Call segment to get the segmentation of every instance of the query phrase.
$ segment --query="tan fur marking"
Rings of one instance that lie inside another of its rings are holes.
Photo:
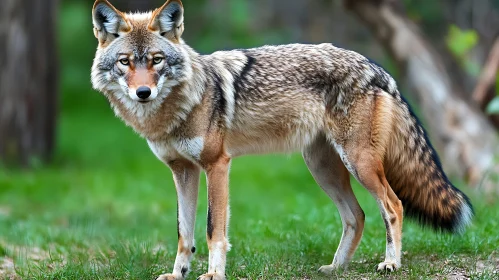
[[[209,264],[208,273],[217,273],[225,276],[226,253],[230,247],[227,234],[228,208],[229,191],[228,188],[228,173],[230,162],[230,158],[223,153],[216,162],[209,163],[206,168],[208,185],[208,191],[210,218],[208,228],[212,231],[207,233],[208,248],[210,249]]]
[[[154,76],[155,72],[150,69],[131,69],[129,77],[127,81],[130,88],[132,89],[136,89],[140,87],[141,86],[146,86],[150,88],[155,87],[156,87]]]
[[[371,140],[374,148],[379,154],[380,159],[384,159],[387,148],[388,150],[390,136],[393,130],[393,117],[395,104],[393,98],[384,92],[380,91],[375,93],[376,97],[374,103],[372,123],[372,131]]]

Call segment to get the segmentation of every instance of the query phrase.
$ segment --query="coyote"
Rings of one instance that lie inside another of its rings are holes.
[[[116,115],[146,139],[153,153],[172,170],[178,198],[178,250],[172,274],[160,275],[158,279],[185,279],[194,251],[194,229],[199,180],[201,169],[207,173],[208,189],[207,243],[209,250],[209,270],[198,279],[225,279],[226,254],[230,247],[228,240],[229,199],[228,176],[231,159],[245,154],[301,151],[306,164],[318,184],[337,205],[343,224],[343,234],[331,264],[320,267],[319,271],[328,274],[347,265],[360,242],[364,226],[364,214],[352,190],[349,179],[350,173],[367,189],[377,202],[386,228],[386,259],[376,267],[381,271],[393,271],[401,266],[401,245],[403,213],[439,231],[460,232],[471,222],[473,211],[469,199],[449,181],[423,128],[400,94],[393,78],[381,68],[358,53],[327,44],[313,45],[295,44],[216,52],[209,55],[199,55],[183,41],[183,7],[180,0],[169,0],[161,7],[149,13],[122,13],[105,0],[96,0],[93,9],[93,24],[98,46],[91,74],[92,86],[107,97]]]

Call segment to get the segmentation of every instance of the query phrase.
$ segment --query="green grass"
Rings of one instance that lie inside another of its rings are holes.
[[[105,100],[90,92],[85,98],[65,107],[61,115],[58,151],[53,164],[30,171],[0,170],[0,278],[15,275],[23,279],[152,279],[160,273],[171,270],[176,252],[176,196],[170,171],[152,155],[144,141],[114,117]],[[271,155],[267,156],[252,156],[235,159],[232,165],[230,186],[232,211],[230,235],[233,246],[228,255],[227,276],[231,279],[315,279],[321,277],[316,271],[319,266],[330,263],[341,235],[341,222],[335,206],[316,185],[299,155]],[[403,268],[388,277],[396,279],[420,279],[445,278],[453,273],[459,273],[480,279],[489,279],[499,276],[492,271],[497,270],[499,237],[497,233],[499,210],[496,197],[478,195],[467,189],[477,210],[473,226],[462,236],[439,235],[409,222],[404,223],[403,250]],[[352,279],[381,277],[374,270],[375,265],[383,259],[385,240],[385,229],[375,202],[366,191],[354,181],[354,189],[366,214],[364,237],[348,271],[339,273],[338,277]],[[205,238],[206,216],[206,188],[204,177],[201,183],[196,227],[197,249],[189,280],[207,271],[207,252]],[[6,268],[5,262],[13,260],[14,268]]]

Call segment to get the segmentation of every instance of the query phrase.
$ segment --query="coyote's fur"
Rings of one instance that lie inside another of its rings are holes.
[[[161,275],[158,279],[185,279],[194,250],[194,226],[200,171],[205,170],[208,180],[208,205],[207,238],[209,253],[209,271],[199,279],[224,279],[228,241],[229,198],[228,176],[231,159],[237,156],[254,153],[301,151],[307,165],[316,181],[337,205],[343,224],[343,234],[332,264],[319,268],[324,274],[347,265],[360,241],[364,225],[364,214],[352,191],[349,179],[350,173],[370,192],[377,202],[386,227],[386,257],[377,270],[393,270],[400,267],[403,208],[406,214],[438,230],[460,232],[470,223],[473,213],[469,199],[451,184],[440,166],[439,160],[422,127],[398,91],[395,81],[382,69],[358,53],[336,47],[330,44],[269,46],[244,50],[221,51],[208,55],[200,55],[184,43],[181,37],[183,30],[183,7],[180,0],[170,0],[160,8],[148,13],[124,14],[105,0],[97,0],[93,9],[94,33],[99,43],[92,70],[92,85],[107,97],[117,116],[146,139],[153,153],[172,169],[178,197],[178,251],[172,274]]]

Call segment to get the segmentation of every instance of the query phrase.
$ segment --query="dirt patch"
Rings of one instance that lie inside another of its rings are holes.
[[[16,272],[15,267],[19,264],[18,260],[24,263],[31,265],[36,264],[37,266],[41,265],[50,269],[54,269],[65,265],[65,259],[61,256],[56,256],[52,255],[47,251],[35,246],[18,246],[10,244],[0,240],[0,248],[2,252],[0,252],[0,279],[22,279]]]
[[[446,259],[433,254],[427,255],[406,256],[405,261],[400,269],[392,273],[377,273],[373,264],[379,262],[382,258],[365,259],[355,260],[350,265],[348,270],[343,273],[339,272],[331,277],[325,277],[324,279],[341,279],[356,280],[360,279],[364,280],[377,279],[398,280],[410,278],[421,279],[454,280],[481,279],[499,279],[499,252],[496,252],[484,258],[484,256],[454,255]],[[312,279],[323,279],[319,275],[312,277]]]
[[[477,276],[481,276],[485,277],[489,276],[495,279],[499,279],[499,256],[496,255],[498,254],[493,254],[486,260],[478,260],[476,263],[476,272]]]
[[[16,274],[13,260],[7,257],[2,257],[4,258],[0,258],[0,278],[3,279],[20,279]]]
[[[466,280],[470,279],[470,275],[468,274],[466,270],[462,269],[455,269],[455,270],[451,272],[446,275],[445,279],[452,280]]]
[[[435,275],[435,279],[464,280],[475,278],[494,279],[499,279],[499,257],[494,251],[486,260],[475,258],[465,255],[456,256],[451,259],[449,259],[442,261],[435,260],[430,257],[431,265],[429,266],[442,271]]]
[[[3,248],[4,254],[7,256],[15,258],[19,257],[33,261],[42,261],[50,258],[50,253],[38,247],[34,246],[28,247],[30,246],[18,246],[6,243],[7,242],[0,241],[0,247]]]

